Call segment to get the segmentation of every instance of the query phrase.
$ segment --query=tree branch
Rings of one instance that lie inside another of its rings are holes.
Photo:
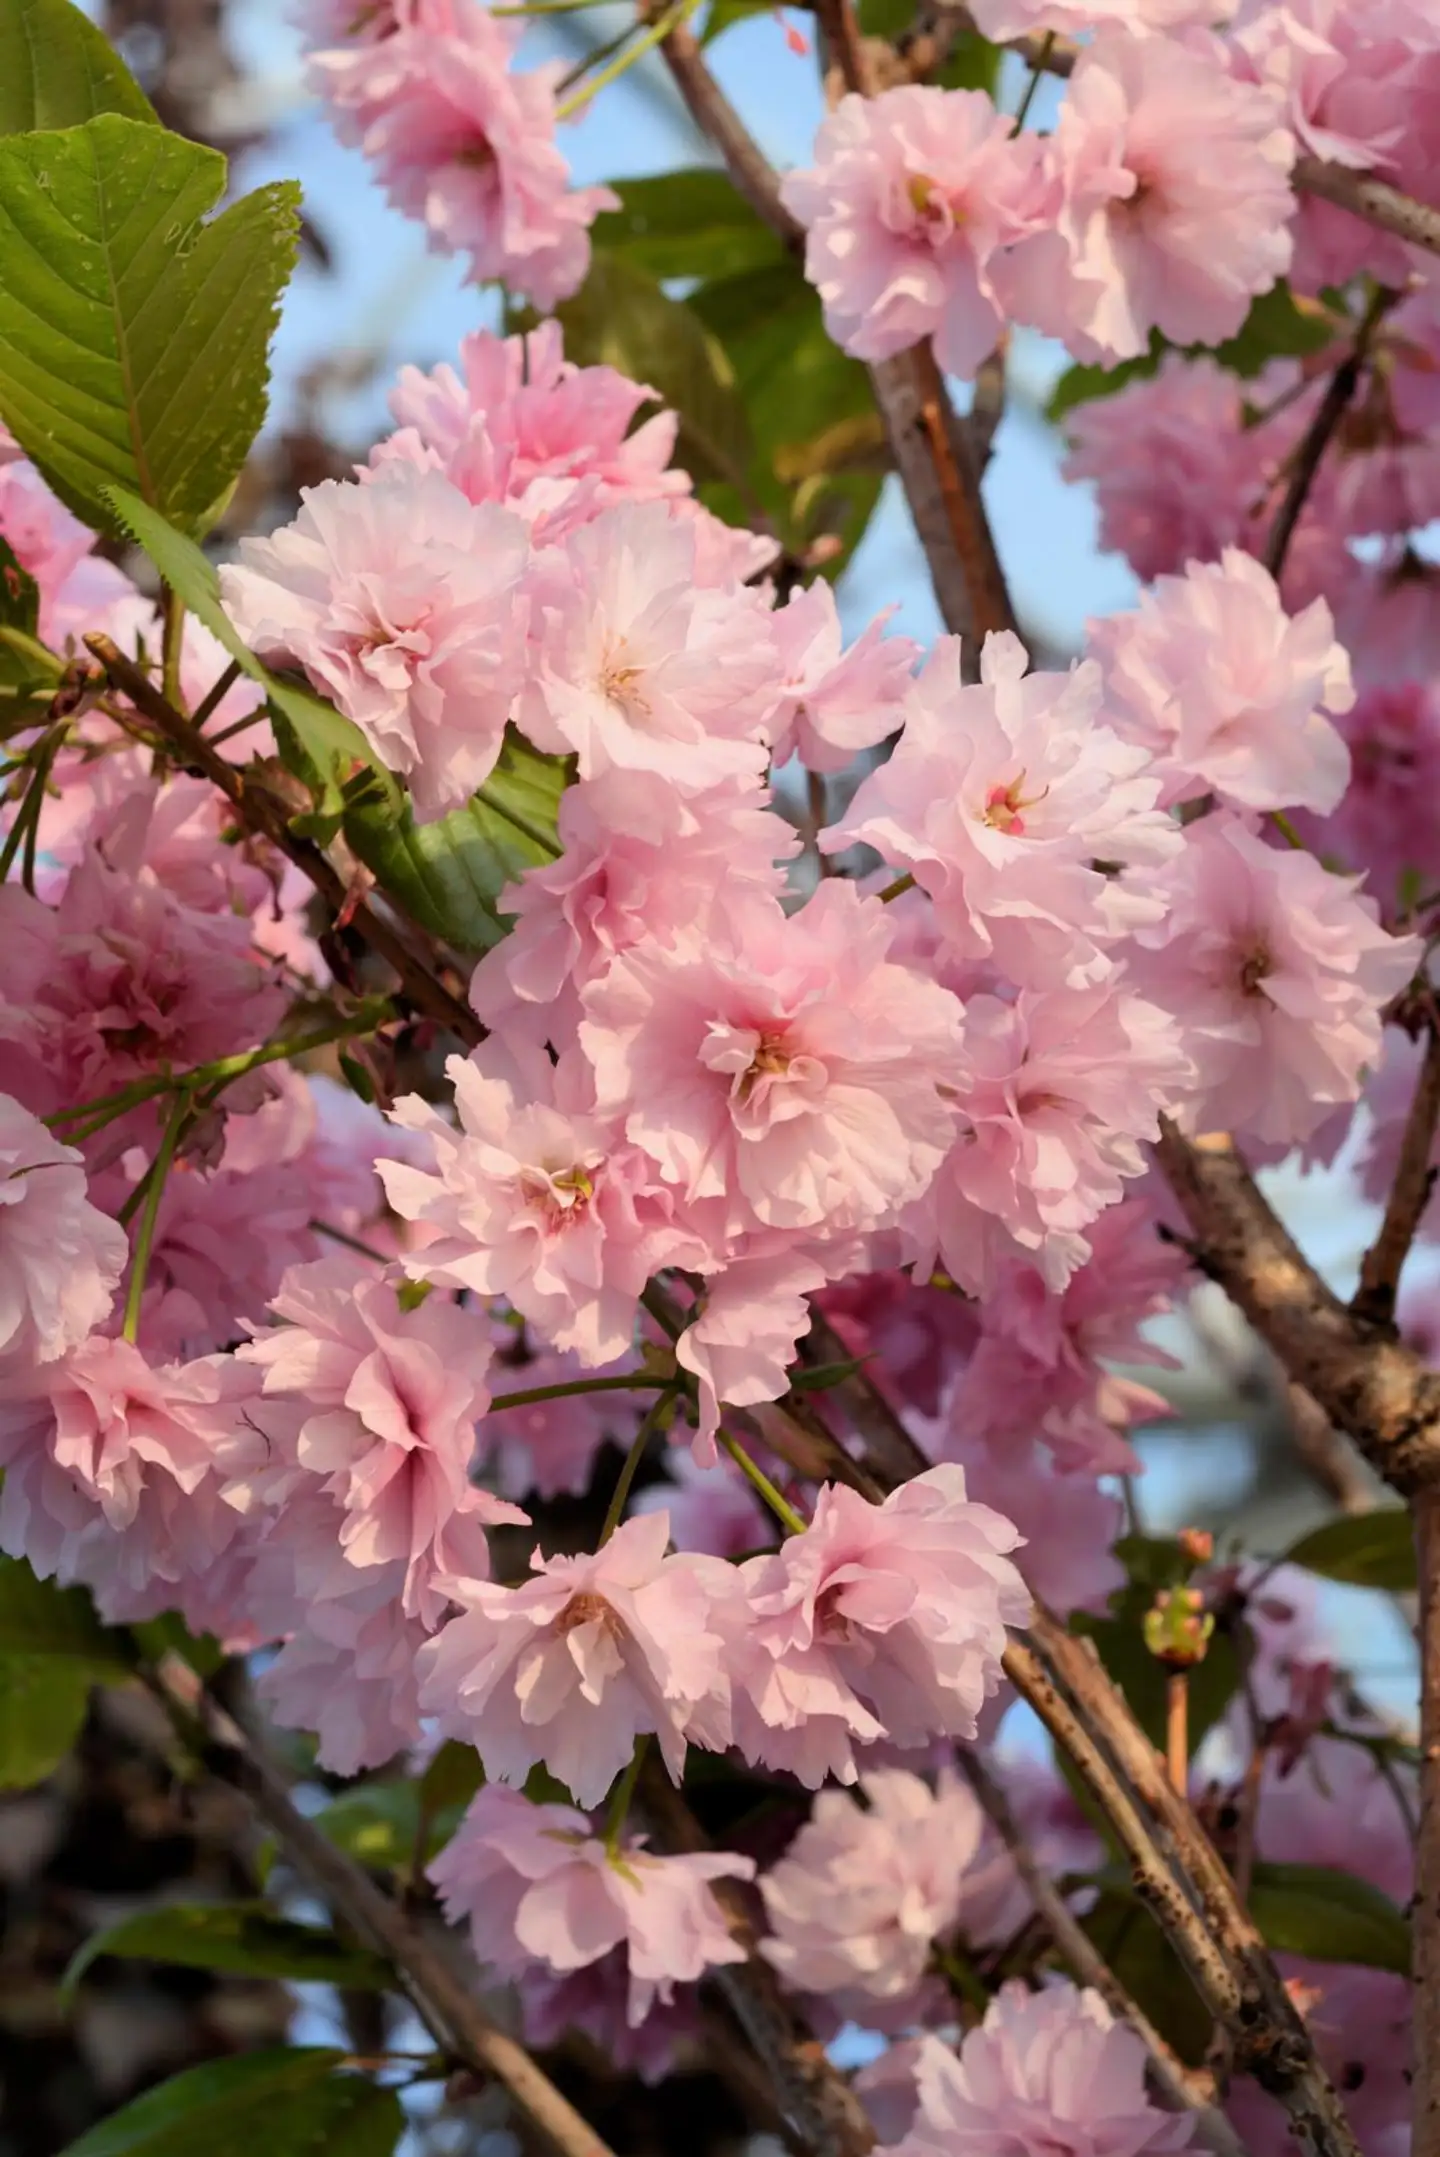
[[[1424,1056],[1403,1135],[1396,1173],[1377,1238],[1362,1262],[1359,1285],[1350,1307],[1359,1318],[1385,1326],[1392,1322],[1402,1269],[1435,1185],[1436,1171],[1430,1166],[1440,1115],[1440,1014],[1427,1014]]]
[[[738,192],[787,246],[797,253],[804,251],[805,230],[780,199],[778,176],[732,106],[704,60],[699,42],[686,24],[672,29],[659,48],[693,121],[718,150]]]
[[[1287,490],[1269,535],[1263,558],[1265,567],[1278,582],[1291,539],[1326,452],[1356,392],[1373,335],[1395,295],[1382,286],[1375,293],[1345,357],[1334,370],[1322,401],[1297,449]]]
[[[1412,2157],[1436,2157],[1440,2150],[1440,1492],[1429,1491],[1417,1499],[1415,1509],[1419,1587],[1419,1631],[1421,1688],[1420,1759],[1420,1816],[1412,1913],[1413,2038]]]
[[[1221,1135],[1190,1142],[1165,1120],[1156,1155],[1193,1232],[1192,1254],[1205,1271],[1219,1283],[1279,1359],[1288,1376],[1310,1393],[1333,1424],[1347,1434],[1381,1475],[1403,1494],[1412,1495],[1440,1475],[1440,1375],[1428,1369],[1408,1348],[1346,1307],[1317,1274],[1265,1200],[1231,1141]]]
[[[294,1863],[356,1935],[387,1958],[415,2010],[440,2046],[485,2080],[498,2082],[560,2157],[613,2157],[613,2153],[518,2043],[491,2021],[433,1946],[357,1864],[294,1806],[282,1775],[187,1670],[176,1669],[172,1658],[149,1680],[174,1721],[212,1775],[242,1792]]]
[[[320,848],[290,831],[287,810],[274,794],[230,762],[167,701],[142,668],[125,656],[108,636],[93,633],[83,639],[112,682],[162,736],[184,769],[209,780],[223,793],[243,826],[264,836],[299,867],[338,919],[348,906],[347,920],[394,970],[411,1004],[473,1048],[486,1032],[470,1008],[454,996],[396,926],[384,920],[366,899],[354,899],[341,875]]]

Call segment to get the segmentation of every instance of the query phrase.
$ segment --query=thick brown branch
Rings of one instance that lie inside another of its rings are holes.
[[[1409,197],[1382,180],[1359,174],[1349,168],[1304,156],[1297,161],[1292,177],[1295,188],[1318,196],[1409,243],[1440,254],[1440,211]]]
[[[1431,1491],[1418,1499],[1415,1507],[1419,1585],[1419,1635],[1421,1668],[1420,1813],[1412,1923],[1412,1971],[1414,1991],[1412,2157],[1440,2157],[1440,1493]]]
[[[1231,1141],[1220,1136],[1192,1142],[1166,1124],[1157,1157],[1191,1227],[1195,1260],[1219,1283],[1278,1358],[1288,1377],[1303,1387],[1388,1482],[1408,1496],[1440,1476],[1440,1375],[1430,1370],[1409,1349],[1349,1310],[1316,1273],[1263,1197]]]
[[[1079,1981],[1099,1992],[1115,2015],[1135,2030],[1148,2050],[1154,2083],[1177,2109],[1195,2112],[1200,2140],[1218,2157],[1243,2157],[1242,2146],[1227,2119],[1208,2102],[1213,2085],[1207,2075],[1186,2067],[1109,1967],[1026,1842],[1004,1792],[976,1752],[965,1747],[956,1754],[958,1764],[1007,1849],[1054,1942]]]
[[[183,767],[218,786],[247,830],[262,834],[302,870],[337,919],[348,906],[347,921],[394,970],[411,1005],[473,1047],[485,1032],[471,1009],[454,996],[395,926],[385,920],[367,901],[348,893],[344,879],[320,848],[290,831],[287,809],[276,796],[222,756],[161,694],[144,670],[124,655],[108,636],[93,634],[84,640],[112,682],[161,735]]]
[[[522,2047],[490,2020],[442,1956],[353,1860],[298,1811],[277,1768],[188,1674],[166,1668],[152,1682],[182,1731],[194,1737],[208,1772],[242,1792],[293,1863],[353,1932],[387,1959],[415,2009],[440,2046],[483,2079],[500,2083],[518,2108],[561,2157],[614,2157],[612,2152]]]
[[[1402,1139],[1398,1165],[1377,1239],[1365,1256],[1351,1309],[1360,1317],[1384,1325],[1393,1319],[1399,1280],[1412,1243],[1433,1190],[1436,1174],[1430,1163],[1440,1117],[1440,1027],[1433,1018],[1427,1026],[1424,1056]]]

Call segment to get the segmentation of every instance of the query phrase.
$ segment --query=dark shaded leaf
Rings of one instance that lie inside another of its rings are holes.
[[[194,2068],[149,2091],[69,2145],[60,2157],[203,2157],[254,2157],[258,2148],[269,2157],[390,2157],[403,2128],[403,2113],[397,2096],[359,2076],[335,2072],[345,2055],[330,2049],[293,2047],[252,2053]]]
[[[1282,357],[1303,357],[1334,343],[1343,330],[1329,309],[1307,297],[1297,298],[1283,281],[1255,300],[1238,334],[1212,350],[1202,346],[1188,347],[1188,357],[1212,357],[1216,363],[1246,380],[1259,374],[1272,360]],[[1073,365],[1060,377],[1047,407],[1047,417],[1056,422],[1078,404],[1115,393],[1133,379],[1154,376],[1167,352],[1178,349],[1153,330],[1147,355],[1108,368],[1092,365]]]
[[[355,1989],[384,1990],[394,1986],[388,1964],[369,1951],[345,1946],[329,1929],[278,1917],[263,1904],[173,1904],[135,1914],[95,1934],[77,1951],[64,1975],[61,1991],[73,1993],[85,1971],[101,1956],[141,1959],[271,1979],[331,1983]]]
[[[52,1581],[41,1581],[25,1561],[0,1557],[0,1655],[18,1654],[69,1661],[96,1679],[124,1679],[133,1669],[123,1636],[102,1625],[86,1591],[80,1587],[61,1588]]]
[[[592,246],[657,279],[715,279],[784,259],[783,245],[745,201],[724,172],[716,168],[688,168],[651,178],[611,181],[622,208],[600,214],[591,230]]]
[[[0,1791],[29,1788],[48,1777],[70,1753],[85,1721],[93,1678],[86,1665],[52,1655],[0,1654]]]
[[[1347,1872],[1316,1865],[1260,1861],[1255,1863],[1249,1909],[1268,1945],[1278,1951],[1409,1974],[1411,1948],[1409,1923],[1403,1912],[1378,1888]]]
[[[1286,1554],[1285,1560],[1331,1579],[1390,1592],[1413,1592],[1418,1584],[1413,1525],[1407,1508],[1384,1507],[1365,1514],[1335,1519],[1301,1537]]]

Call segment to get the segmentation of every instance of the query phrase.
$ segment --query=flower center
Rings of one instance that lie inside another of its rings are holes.
[[[922,232],[934,242],[948,237],[965,219],[964,209],[952,200],[933,178],[924,174],[913,174],[905,182],[905,198]]]
[[[987,796],[982,821],[991,828],[1013,836],[1024,836],[1026,829],[1023,812],[1043,801],[1049,793],[1048,785],[1041,788],[1037,794],[1027,796],[1023,791],[1027,775],[1023,770],[1007,785],[992,787]]]
[[[1274,961],[1268,948],[1262,940],[1256,944],[1243,959],[1239,971],[1239,982],[1242,995],[1248,998],[1258,998],[1261,993],[1261,984],[1273,971]]]
[[[540,1165],[530,1165],[521,1169],[517,1181],[524,1202],[541,1212],[552,1229],[562,1229],[583,1217],[594,1194],[595,1184],[591,1173],[580,1163],[561,1170],[552,1170]]]
[[[610,1604],[592,1589],[577,1592],[556,1619],[556,1632],[565,1637],[587,1625],[597,1624],[614,1639],[624,1631],[620,1619]]]
[[[791,1057],[781,1037],[762,1034],[759,1044],[747,1068],[739,1075],[736,1086],[736,1097],[743,1102],[748,1102],[758,1088],[768,1079],[782,1077],[790,1070]]]
[[[631,721],[649,716],[651,706],[640,686],[644,670],[634,660],[622,640],[618,644],[607,647],[600,668],[598,685],[602,695]]]

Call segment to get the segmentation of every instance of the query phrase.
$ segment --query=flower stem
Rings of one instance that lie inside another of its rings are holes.
[[[1015,116],[1012,134],[1017,137],[1022,129],[1051,56],[1056,40],[1056,33],[1052,30],[1046,34],[1037,54],[1019,107]]]
[[[788,1532],[795,1534],[804,1533],[808,1524],[800,1513],[792,1506],[731,1434],[722,1429],[718,1434],[721,1444]]]
[[[663,1393],[678,1390],[678,1380],[640,1374],[629,1374],[560,1382],[493,1396],[490,1405],[490,1412],[512,1409],[551,1400],[611,1391],[660,1389]],[[316,1224],[325,1233],[324,1224]]]
[[[912,873],[907,872],[898,877],[879,894],[881,904],[888,904],[915,887],[915,879]]]
[[[648,1734],[642,1734],[637,1741],[631,1760],[614,1788],[608,1804],[603,1839],[607,1852],[613,1856],[618,1850],[632,1799],[650,1742]]]
[[[1172,1787],[1183,1797],[1187,1794],[1189,1777],[1188,1708],[1188,1669],[1175,1669],[1168,1674],[1166,1697],[1166,1748],[1167,1770]]]
[[[175,590],[167,586],[164,595],[162,639],[162,695],[183,716],[187,712],[181,685],[181,657],[183,644],[185,611],[184,602]]]
[[[193,1106],[192,1095],[188,1089],[181,1089],[176,1094],[148,1180],[148,1186],[134,1244],[122,1333],[124,1340],[132,1344],[136,1341],[149,1261],[153,1244],[161,1199],[178,1143]]]
[[[642,1420],[625,1458],[609,1504],[597,1547],[603,1547],[618,1526],[641,1459],[653,1434],[674,1411],[673,1388],[668,1388],[651,1406]]]
[[[660,43],[694,11],[699,0],[675,0],[675,4],[645,27],[629,46],[586,84],[556,106],[555,117],[559,121],[572,117],[606,87],[639,61],[645,53]]]

